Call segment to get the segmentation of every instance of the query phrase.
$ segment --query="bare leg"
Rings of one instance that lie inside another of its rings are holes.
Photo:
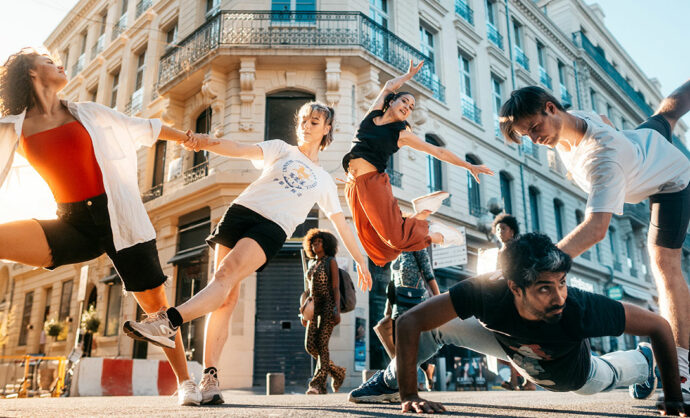
[[[230,323],[230,319],[238,300],[241,283],[239,283],[232,288],[230,293],[219,309],[212,312],[207,316],[205,332],[204,357],[204,368],[213,367],[217,367],[223,347],[227,340],[228,336],[228,327]],[[215,250],[214,272],[218,270],[220,264],[230,251],[230,248],[217,244]]]
[[[0,225],[0,259],[4,259],[23,264],[38,267],[46,267],[52,265],[52,254],[43,230],[38,222],[34,220],[21,220]]]
[[[177,377],[178,385],[184,381],[190,379],[188,371],[186,359],[180,331],[178,329],[175,339],[175,349],[163,348],[164,353]],[[164,286],[161,285],[156,288],[140,292],[132,292],[137,302],[146,313],[155,313],[169,306]]]
[[[684,279],[681,268],[681,249],[671,249],[660,247],[648,242],[651,265],[659,296],[659,303],[661,315],[670,323],[677,346],[687,349],[690,343],[690,291]]]
[[[672,132],[675,125],[680,118],[690,110],[690,79],[676,89],[668,96],[662,100],[655,114],[661,114],[667,119],[670,124],[671,130]]]
[[[265,263],[266,259],[265,253],[256,241],[248,238],[242,238],[237,244],[223,259],[220,263],[211,282],[191,299],[176,308],[182,317],[184,322],[188,322],[206,314],[217,310],[227,299],[232,289],[248,276]]]

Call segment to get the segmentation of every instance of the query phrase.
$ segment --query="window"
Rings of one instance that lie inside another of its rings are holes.
[[[73,280],[68,280],[70,281],[63,282],[61,292],[60,306],[59,315],[58,319],[61,321],[70,316],[72,294]]]
[[[167,141],[162,140],[158,140],[155,145],[155,150],[154,163],[152,183],[151,186],[154,187],[161,185],[164,181],[164,177],[165,165]]]
[[[86,51],[87,33],[88,32],[85,32],[81,34],[81,41],[80,52],[80,56],[84,54]]]
[[[49,287],[45,289],[45,302],[43,318],[41,325],[47,320],[50,314],[51,309],[52,295],[52,287]]]
[[[614,264],[614,269],[621,272],[621,267],[618,256],[617,249],[617,240],[616,231],[614,227],[609,227],[609,238],[610,250],[613,258]]]
[[[377,56],[383,58],[387,56],[389,38],[385,33],[378,28],[372,26],[370,29],[370,36],[372,44],[370,50]],[[370,0],[370,16],[372,20],[386,29],[388,28],[388,21],[389,17],[388,13],[387,0]]]
[[[117,72],[113,73],[112,77],[113,79],[111,94],[110,107],[112,108],[116,108],[117,102],[117,96],[119,85],[119,69]]]
[[[522,25],[514,19],[512,20],[515,46],[521,50],[522,52],[523,44],[523,38]]]
[[[438,191],[443,190],[443,179],[442,162],[431,155],[427,155],[428,183],[428,188],[430,192]],[[443,146],[436,139],[429,135],[426,135],[425,138],[426,142],[436,146]]]
[[[513,214],[512,201],[512,179],[508,173],[502,171],[499,173],[500,187],[501,197],[503,204],[504,212],[509,214]]]
[[[546,69],[546,56],[545,47],[541,42],[537,41],[537,50],[538,60],[540,68]]]
[[[135,92],[141,89],[143,82],[144,71],[145,63],[146,50],[144,50],[138,55],[137,62],[137,66],[135,80],[135,84],[134,88]]]
[[[178,24],[176,21],[166,32],[166,48],[169,48],[173,46],[177,43],[178,29]]]
[[[99,30],[99,36],[100,36],[104,35],[106,27],[107,17],[107,9],[102,12],[101,16]]]
[[[480,110],[475,103],[472,92],[472,82],[471,59],[461,53],[458,58],[460,70],[460,78],[461,96],[463,115],[478,124],[481,124],[481,115]]]
[[[220,0],[206,0],[206,16],[207,18],[212,16],[216,14],[219,10],[220,6]],[[275,2],[273,3],[283,3],[281,2],[273,1]]]
[[[66,73],[69,63],[69,48],[67,48],[63,51],[62,56],[62,66],[65,70]]]
[[[496,46],[501,49],[503,49],[503,42],[502,37],[497,28],[497,24],[496,7],[494,0],[486,0],[485,4],[487,15],[487,38]]]
[[[635,260],[634,251],[634,246],[632,236],[628,235],[625,240],[626,251],[627,255],[627,264],[630,271],[631,275],[636,276]]]
[[[389,18],[388,13],[387,0],[369,0],[370,6],[370,16],[372,20],[385,28],[387,28]]]
[[[122,298],[122,284],[121,279],[117,278],[108,283],[107,307],[105,320],[104,335],[109,336],[118,335],[120,326],[120,317]],[[111,275],[117,275],[115,270],[111,268]]]
[[[539,202],[539,197],[540,193],[538,189],[533,186],[529,186],[529,200],[531,215],[532,232],[540,232],[540,225]]]
[[[98,94],[97,86],[90,90],[89,93],[89,97],[90,101],[95,102],[97,101],[97,92]]]
[[[210,133],[212,125],[212,111],[211,107],[208,107],[199,115],[196,121],[196,132],[203,133]],[[207,161],[208,159],[208,151],[204,150],[194,152],[193,168]]]
[[[33,305],[33,301],[34,291],[28,292],[25,296],[24,306],[23,311],[21,324],[18,343],[19,346],[23,346],[26,345],[27,336],[31,322],[31,313]]]
[[[126,16],[128,7],[128,0],[122,0],[121,15],[122,16]]]
[[[436,73],[435,63],[434,46],[434,34],[428,29],[420,25],[421,52],[425,55],[429,57],[428,65],[424,65],[422,71],[426,70],[432,74]]]
[[[274,12],[287,12],[285,13],[275,13],[271,16],[273,21],[289,21],[293,19],[305,22],[315,22],[316,16],[312,13],[304,13],[307,12],[316,12],[316,0],[272,0],[271,11]],[[301,12],[296,14],[290,12]]]
[[[563,206],[564,206],[562,201],[558,199],[554,199],[553,203],[554,207],[555,222],[556,226],[557,238],[559,241],[564,237],[563,230],[564,232],[563,225]]]
[[[481,216],[482,212],[480,189],[479,184],[468,170],[467,174],[468,190],[469,210],[471,215],[476,216]],[[466,161],[471,164],[476,165],[481,164],[478,158],[470,154],[466,154]]]
[[[559,60],[558,62],[558,66],[559,82],[562,87],[564,90],[567,83],[566,82],[566,69],[564,64]]]
[[[514,49],[514,53],[515,61],[522,67],[526,70],[529,70],[529,61],[523,50],[523,34],[522,25],[514,19],[512,21],[514,40],[515,44]]]
[[[613,114],[613,109],[611,105],[609,104],[607,104],[607,116],[609,120],[613,123],[614,119]]]
[[[596,94],[594,90],[592,89],[590,89],[590,95],[591,107],[593,112],[598,113],[597,100]]]
[[[495,136],[501,139],[501,134],[499,124],[499,112],[502,105],[502,81],[493,74],[491,75],[492,91],[492,96],[494,117],[495,131]]]
[[[495,28],[496,28],[496,20],[497,22],[496,16],[495,5],[494,1],[490,0],[486,0],[486,1],[487,23],[491,25]]]
[[[297,145],[297,140],[294,123],[294,116],[301,106],[307,102],[314,100],[314,95],[298,91],[291,91],[287,90],[271,94],[266,97],[266,114],[265,121],[266,127],[265,134],[265,140],[274,139],[281,139],[292,145]]]

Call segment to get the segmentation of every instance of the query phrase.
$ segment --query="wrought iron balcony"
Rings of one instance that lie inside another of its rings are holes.
[[[398,187],[402,187],[402,178],[403,174],[402,173],[389,168],[387,168],[385,172],[387,173],[390,179],[390,182],[392,186]]]
[[[471,199],[470,198],[469,205],[469,209],[470,215],[477,217],[480,217],[485,214],[488,213],[488,210],[482,207],[479,203],[475,202]]]
[[[208,161],[205,161],[185,171],[183,175],[184,177],[184,184],[186,185],[196,181],[207,176],[208,174]]]
[[[547,73],[546,69],[540,66],[539,68],[540,74],[540,82],[544,85],[549,89],[552,89],[552,81],[551,77]]]
[[[514,50],[515,61],[526,70],[530,71],[529,70],[529,60],[525,54],[522,50],[522,49],[515,45]]]
[[[91,52],[91,59],[93,59],[104,49],[105,43],[105,34],[101,34],[98,38],[96,42],[93,46]]]
[[[560,86],[561,92],[561,100],[563,103],[563,105],[567,104],[572,105],[573,103],[571,94],[570,94],[565,86],[561,84]]]
[[[503,38],[496,27],[490,23],[487,22],[487,38],[500,49],[503,50]]]
[[[111,40],[115,40],[118,36],[126,30],[127,14],[128,13],[123,13],[125,14],[122,14],[117,23],[113,29],[112,33]]]
[[[473,11],[464,0],[455,0],[455,10],[456,14],[460,16],[471,25],[474,25]]]
[[[152,0],[140,0],[137,4],[136,9],[135,18],[137,18],[143,14],[144,12],[150,8],[152,4]]]
[[[462,97],[462,104],[463,116],[464,116],[478,124],[481,125],[481,109],[476,105],[472,99],[467,97]]]
[[[644,96],[633,88],[628,82],[615,68],[612,64],[607,61],[600,47],[594,46],[591,42],[582,32],[578,31],[573,33],[573,41],[575,45],[583,48],[588,55],[601,67],[604,72],[610,76],[613,80],[635,103],[646,115],[651,115],[654,111],[645,101]]]
[[[401,73],[407,71],[410,59],[416,62],[423,60],[430,62],[430,58],[360,12],[341,11],[331,12],[282,12],[260,11],[221,11],[179,43],[179,47],[171,50],[161,58],[158,77],[159,85],[163,87],[184,71],[188,70],[199,61],[222,46],[237,48],[250,47],[280,48],[284,50],[291,48],[319,48],[330,49],[338,47],[360,47],[378,59],[392,66]],[[414,79],[433,92],[433,96],[441,101],[445,101],[445,88],[431,71],[420,71]]]
[[[73,65],[72,70],[71,76],[74,77],[83,69],[85,63],[86,53],[82,53],[78,58],[75,64]]]
[[[142,109],[143,103],[143,87],[132,93],[132,95],[125,108],[124,113],[131,116],[137,113]]]
[[[145,203],[152,200],[162,196],[163,192],[163,185],[162,183],[147,191],[142,194],[142,201]]]

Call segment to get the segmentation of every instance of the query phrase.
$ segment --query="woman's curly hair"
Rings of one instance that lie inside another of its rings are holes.
[[[324,251],[327,256],[333,257],[337,254],[338,240],[334,235],[328,231],[316,228],[312,228],[307,233],[303,239],[303,248],[308,258],[314,259],[317,255],[312,252],[312,243],[314,239],[318,238],[322,239],[322,243]]]
[[[11,55],[7,60],[0,68],[0,117],[14,114],[18,114],[34,105],[35,100],[33,84],[28,71],[33,68],[34,62],[36,58],[42,55],[33,48],[25,48],[17,53]]]

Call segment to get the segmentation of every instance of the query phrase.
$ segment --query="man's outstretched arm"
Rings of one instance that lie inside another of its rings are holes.
[[[434,329],[457,317],[449,293],[446,293],[433,297],[404,313],[396,322],[396,358],[399,389],[401,398],[402,412],[416,412],[421,413],[442,412],[446,409],[439,403],[427,401],[419,397],[417,389],[417,361],[420,333]]]
[[[558,243],[557,245],[562,251],[575,258],[600,241],[606,236],[612,215],[612,213],[602,212],[592,212],[587,215],[586,219]]]
[[[662,100],[655,114],[663,115],[667,120],[671,127],[672,132],[678,120],[690,110],[690,79],[682,85],[676,89],[668,96]]]
[[[623,303],[626,323],[625,332],[636,336],[646,336],[650,338],[663,386],[664,400],[658,407],[668,415],[677,415],[683,411],[683,400],[680,385],[680,380],[675,343],[670,325],[664,318],[654,313],[631,304]]]

